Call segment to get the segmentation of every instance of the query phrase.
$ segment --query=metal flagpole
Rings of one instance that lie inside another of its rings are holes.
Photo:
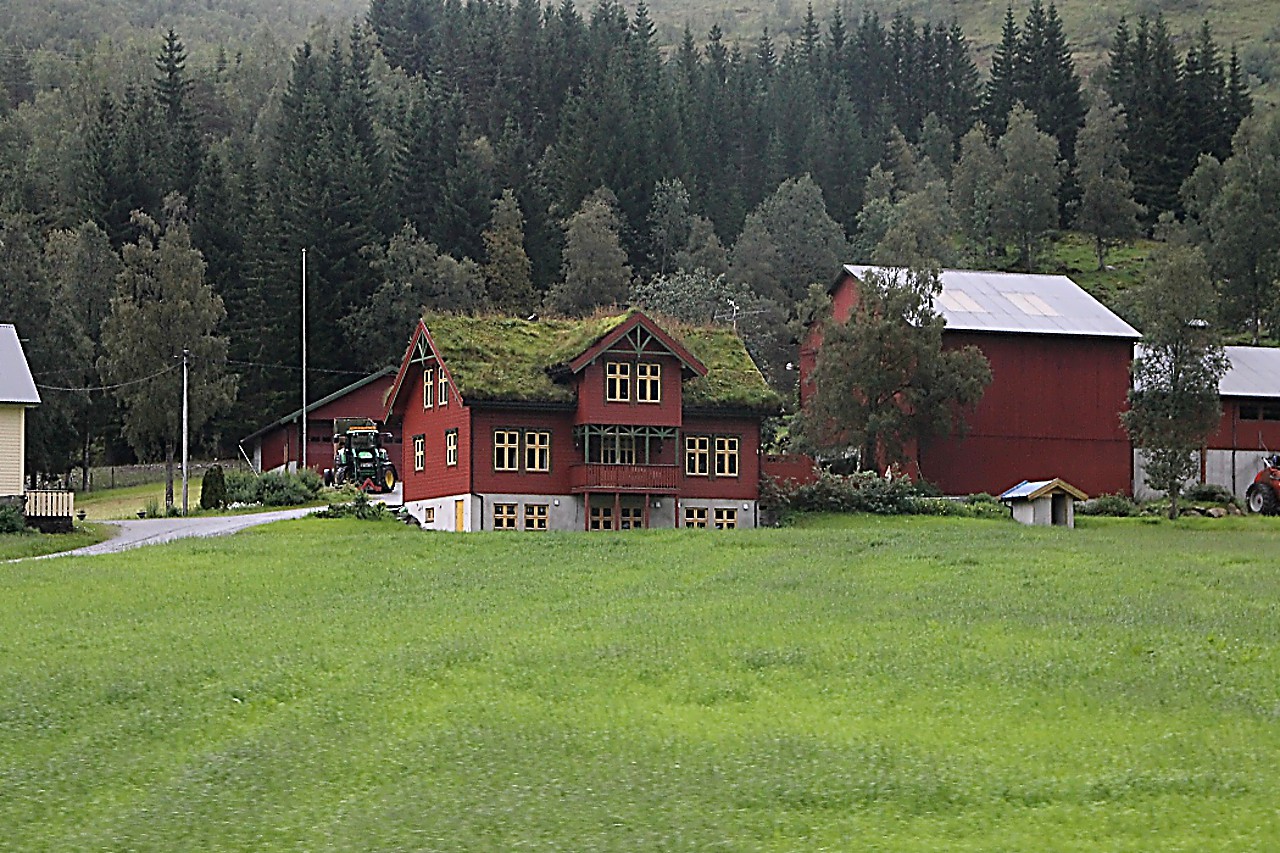
[[[189,397],[188,391],[189,385],[189,350],[184,348],[182,352],[183,380],[182,411],[182,514],[185,518],[188,514],[189,455],[189,407],[188,403]]]
[[[301,468],[307,468],[308,431],[307,394],[307,353],[306,332],[307,328],[306,305],[306,258],[307,250],[303,247],[301,266],[301,344],[302,395],[301,461]]]

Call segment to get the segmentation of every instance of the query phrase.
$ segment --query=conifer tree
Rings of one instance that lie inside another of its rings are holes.
[[[1081,196],[1074,217],[1076,227],[1093,237],[1099,270],[1104,270],[1106,249],[1115,242],[1127,240],[1137,236],[1140,229],[1138,217],[1143,210],[1133,199],[1133,186],[1123,162],[1127,153],[1123,141],[1124,118],[1104,93],[1100,93],[1085,119],[1085,125],[1077,140],[1075,175]]]
[[[486,285],[488,302],[502,312],[522,315],[534,309],[537,298],[531,276],[531,264],[524,247],[524,219],[513,191],[508,187],[493,205],[493,212],[489,228],[483,233],[486,262],[483,267]]]
[[[619,239],[620,222],[612,193],[602,188],[592,194],[564,224],[566,242],[563,257],[563,279],[552,286],[547,295],[547,304],[550,309],[566,316],[580,316],[599,306],[618,305],[626,300],[633,274]]]
[[[1019,104],[1010,113],[1006,132],[996,144],[1001,172],[995,186],[994,224],[998,235],[1014,244],[1018,252],[1018,265],[1025,270],[1032,270],[1037,246],[1044,234],[1055,227],[1058,221],[1058,192],[1061,182],[1061,168],[1056,141],[1036,128],[1036,116]]]

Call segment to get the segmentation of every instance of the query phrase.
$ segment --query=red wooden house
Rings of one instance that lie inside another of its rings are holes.
[[[340,417],[366,417],[381,421],[386,409],[386,398],[395,377],[395,368],[386,367],[307,405],[307,466],[318,472],[333,465],[334,451],[332,442],[334,419]],[[263,427],[241,440],[240,447],[258,472],[287,469],[295,471],[301,460],[301,409],[294,411]],[[393,438],[388,441],[388,451],[394,459],[400,455],[400,435],[393,430]]]
[[[977,346],[989,361],[993,377],[978,407],[964,418],[969,429],[964,435],[933,439],[917,448],[918,473],[948,494],[999,493],[1022,481],[1063,478],[1091,494],[1129,492],[1133,477],[1131,446],[1118,417],[1126,403],[1136,330],[1065,276],[943,270],[935,309],[946,319],[943,347]],[[846,265],[830,291],[835,319],[843,323],[851,316],[863,278],[877,268]],[[811,376],[821,344],[820,327],[815,325],[801,352],[801,400],[812,394]]]
[[[401,474],[406,509],[426,528],[444,530],[607,530],[688,526],[729,528],[756,526],[760,473],[760,422],[780,405],[733,330],[682,326],[668,331],[638,310],[623,315],[583,320],[524,320],[497,317],[427,316],[417,325],[388,399],[386,421],[403,435]]]

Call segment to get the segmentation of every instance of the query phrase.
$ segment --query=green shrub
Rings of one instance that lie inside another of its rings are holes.
[[[227,502],[226,483],[224,472],[220,465],[214,464],[205,471],[202,483],[200,499],[200,508],[205,509],[220,509],[226,506]]]
[[[1209,483],[1200,483],[1191,486],[1184,490],[1183,496],[1186,500],[1196,502],[1235,503],[1234,495],[1228,490],[1220,485]]]
[[[286,472],[272,472],[264,473],[260,479],[260,502],[268,506],[292,506],[302,504],[311,500],[314,496],[297,476]]]
[[[910,514],[916,512],[912,483],[905,478],[887,479],[872,472],[860,472],[844,475],[823,471],[813,483],[797,485],[789,481],[780,483],[766,478],[761,491],[761,501],[764,506],[784,518],[792,511],[862,512],[877,514]]]
[[[380,502],[371,501],[366,493],[357,491],[351,501],[331,502],[327,508],[316,513],[315,516],[323,518],[353,518],[369,521],[382,521],[397,520],[395,515],[387,510],[386,505]]]
[[[298,481],[307,492],[312,499],[318,496],[324,486],[322,476],[311,468],[303,468],[297,472],[296,477]]]
[[[152,497],[147,500],[144,509],[146,517],[151,518],[158,518],[164,515],[159,498]]]
[[[261,492],[260,477],[252,471],[233,469],[225,473],[224,491],[227,504],[255,504],[261,502]]]
[[[0,534],[8,534],[21,533],[25,531],[25,520],[22,510],[14,504],[0,504]]]
[[[1141,512],[1138,504],[1128,497],[1120,494],[1109,495],[1105,494],[1087,501],[1077,503],[1075,510],[1076,514],[1087,516],[1098,516],[1131,517],[1136,516]]]

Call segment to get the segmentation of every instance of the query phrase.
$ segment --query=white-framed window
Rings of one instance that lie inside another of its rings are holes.
[[[606,362],[605,366],[606,388],[606,402],[628,402],[630,398],[630,364],[623,362]]]
[[[662,365],[658,363],[643,362],[636,365],[636,401],[642,403],[661,403],[661,383]]]
[[[424,387],[423,400],[423,405],[424,409],[431,409],[433,406],[435,390],[434,379],[434,368],[426,368],[423,373],[423,383]]]
[[[686,476],[707,476],[709,472],[710,440],[709,436],[690,435],[685,438],[685,460]]]
[[[445,458],[446,466],[453,467],[457,466],[458,462],[458,446],[459,442],[457,429],[451,429],[446,431],[445,436]]]
[[[494,503],[494,530],[517,530],[517,504],[511,503]]]
[[[449,381],[445,370],[441,368],[438,374],[438,386],[437,405],[443,407],[448,405],[449,395]]]
[[[519,445],[520,433],[516,430],[500,429],[494,431],[494,471],[517,471],[519,467]]]
[[[717,476],[730,477],[737,477],[739,469],[739,438],[735,436],[716,436],[714,440],[715,446],[715,472]]]
[[[544,472],[550,471],[550,431],[544,430],[528,430],[524,432],[525,444],[525,471]]]
[[[427,525],[434,524],[435,518],[435,507],[428,507],[424,509],[423,525]]]
[[[524,530],[543,531],[548,530],[548,513],[549,509],[547,504],[526,504],[524,515]]]
[[[592,506],[590,511],[589,524],[589,530],[613,530],[613,508],[610,506]]]
[[[423,471],[425,467],[425,435],[413,435],[413,463],[415,471]]]
[[[708,510],[704,507],[686,507],[684,515],[684,526],[690,528],[708,528]]]
[[[738,510],[735,508],[716,508],[714,511],[714,527],[717,529],[733,529],[737,527]]]

